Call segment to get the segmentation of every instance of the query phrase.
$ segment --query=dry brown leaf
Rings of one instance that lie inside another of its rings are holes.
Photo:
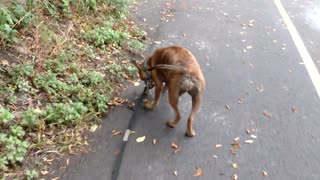
[[[130,130],[130,135],[133,134],[135,134],[137,132],[135,131]]]
[[[239,142],[235,142],[231,144],[232,146],[236,148],[240,148],[240,143]]]
[[[199,167],[196,167],[196,171],[194,175],[196,177],[202,176],[203,172],[202,171]]]
[[[177,175],[177,170],[174,170],[173,173],[176,177],[178,174]]]
[[[263,169],[262,174],[263,176],[267,176],[269,174],[264,170]]]
[[[98,127],[98,125],[92,125],[89,130],[91,132],[95,132]]]
[[[263,113],[266,117],[271,118],[272,118],[272,114],[270,112],[266,111],[263,112]]]
[[[49,173],[47,170],[42,170],[40,171],[41,175],[45,175]]]
[[[238,175],[237,174],[233,174],[232,177],[233,180],[237,180],[238,179]]]
[[[240,140],[239,139],[241,138],[237,137],[233,139],[235,143],[236,142]]]
[[[255,141],[251,140],[245,140],[244,142],[248,144],[251,144]]]
[[[236,155],[237,154],[236,150],[232,149],[230,149],[231,154]]]
[[[112,136],[121,135],[123,133],[121,131],[113,130],[112,131]]]
[[[171,147],[175,149],[176,149],[178,148],[178,144],[177,146],[176,144],[172,142]]]
[[[152,142],[154,146],[157,142],[158,141],[154,138],[152,141]]]
[[[138,137],[136,140],[136,142],[140,143],[143,142],[146,138],[146,136],[140,136],[142,137]]]
[[[238,168],[238,164],[237,163],[233,163],[232,166],[233,168],[237,169]]]
[[[174,154],[176,154],[182,150],[181,147],[178,147],[178,148],[174,150]]]
[[[297,112],[298,111],[296,107],[292,107],[292,111],[295,112]]]
[[[217,144],[215,145],[216,149],[218,149],[222,147],[222,144]]]

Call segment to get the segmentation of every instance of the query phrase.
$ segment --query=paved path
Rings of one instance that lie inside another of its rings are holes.
[[[134,128],[136,134],[131,135],[124,153],[118,180],[129,180],[212,179],[230,179],[236,173],[239,179],[253,180],[262,179],[285,180],[320,179],[320,99],[315,87],[320,86],[310,81],[312,76],[317,77],[317,72],[309,73],[303,60],[273,0],[178,0],[174,1],[138,1],[137,22],[147,31],[150,38],[160,42],[150,46],[148,51],[149,55],[158,47],[173,45],[181,45],[191,50],[197,58],[203,70],[207,83],[202,105],[195,122],[196,137],[188,138],[184,136],[186,128],[186,119],[191,107],[189,95],[182,96],[180,104],[183,119],[175,129],[166,128],[165,122],[174,116],[164,96],[158,108],[149,112],[139,110]],[[110,136],[113,129],[124,131],[133,112],[125,108],[119,108],[111,112],[99,130],[93,135],[92,152],[82,156],[74,156],[61,179],[96,179],[111,179],[112,169],[116,157],[114,154],[120,147],[122,136]],[[282,4],[300,35],[316,67],[320,71],[320,3],[315,0],[298,1],[282,0]],[[142,91],[142,87],[134,88],[126,95],[131,98],[135,97]],[[171,145],[172,141],[182,149],[176,155]],[[196,166],[202,169],[203,175],[199,177],[194,176]],[[239,137],[240,148],[231,146],[235,137]],[[144,143],[138,143],[134,140],[140,136],[146,136]],[[246,144],[244,140],[253,140],[253,144]],[[238,164],[238,169],[232,167],[233,162]],[[152,144],[152,138],[157,139],[157,144]],[[267,172],[267,177],[262,175],[263,170]],[[221,144],[221,148],[216,148],[216,144]],[[230,153],[232,148],[237,155]],[[246,132],[247,128],[254,137]],[[165,12],[165,20],[161,12]],[[177,171],[177,176],[172,172]]]

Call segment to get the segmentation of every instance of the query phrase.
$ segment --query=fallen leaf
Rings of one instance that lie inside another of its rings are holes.
[[[251,23],[248,24],[249,27],[253,27],[255,25]]]
[[[264,170],[263,169],[262,174],[263,176],[267,176],[268,175],[266,171]]]
[[[251,140],[245,140],[244,142],[248,144],[251,144],[255,141]]]
[[[43,175],[45,175],[49,173],[49,172],[45,170],[41,170],[40,173]]]
[[[231,154],[236,155],[237,154],[236,150],[232,149],[230,149]]]
[[[240,143],[239,142],[235,142],[231,144],[232,146],[236,148],[240,148]]]
[[[135,134],[137,132],[135,131],[130,130],[130,135],[133,134]]]
[[[264,90],[263,85],[259,85],[261,86],[257,86],[256,89],[258,92],[263,92]]]
[[[113,130],[112,131],[112,136],[114,136],[122,134],[122,132],[121,131]]]
[[[295,112],[297,112],[298,111],[296,107],[292,107],[292,111]]]
[[[239,139],[241,138],[237,137],[233,139],[235,143],[236,142],[240,140]]]
[[[222,147],[222,144],[217,144],[215,145],[216,149],[218,149]]]
[[[9,65],[8,61],[6,60],[1,60],[1,64],[5,66]]]
[[[146,138],[146,136],[140,136],[142,137],[138,137],[136,140],[136,142],[140,143],[143,142]]]
[[[225,107],[229,110],[230,110],[230,106],[226,104]]]
[[[56,177],[52,179],[50,180],[58,180],[59,178],[60,177]]]
[[[233,180],[237,180],[238,179],[238,175],[237,174],[233,174],[232,178]]]
[[[91,132],[95,132],[98,127],[98,125],[92,125],[89,130]]]
[[[152,140],[153,145],[155,145],[157,142],[157,140],[155,139]]]
[[[250,129],[246,129],[246,133],[249,134],[251,133]]]
[[[197,177],[202,176],[203,172],[202,171],[199,167],[196,167],[196,171],[194,176]]]
[[[177,146],[176,144],[172,142],[171,147],[175,149],[176,149],[178,148],[178,144]]]
[[[237,163],[233,163],[232,166],[233,168],[237,169],[238,167]]]
[[[172,172],[174,173],[173,174],[176,176],[178,175],[177,172],[177,170],[176,170]]]
[[[138,82],[134,82],[134,86],[139,86],[141,84]]]
[[[174,154],[176,154],[182,150],[179,146],[178,148],[174,150]]]
[[[270,112],[266,111],[264,111],[263,114],[267,117],[272,118],[272,114]]]
[[[250,135],[251,138],[256,139],[257,137],[258,136],[251,134],[253,135]]]

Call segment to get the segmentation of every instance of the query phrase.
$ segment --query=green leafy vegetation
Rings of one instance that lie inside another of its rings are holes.
[[[0,45],[2,49],[6,49],[14,53],[10,55],[11,59],[0,59],[0,174],[12,178],[34,179],[40,176],[38,173],[40,169],[46,162],[46,158],[50,153],[43,153],[40,158],[37,153],[45,152],[48,146],[52,152],[65,153],[71,153],[82,149],[81,147],[88,144],[86,135],[82,135],[93,125],[99,123],[99,119],[110,107],[110,102],[125,80],[129,81],[137,77],[137,69],[128,63],[131,53],[140,54],[145,48],[143,35],[145,34],[142,30],[138,29],[134,23],[127,18],[130,5],[128,0],[60,0],[56,1],[46,0],[41,1],[31,0],[24,1],[9,1],[5,4],[0,4]],[[20,52],[20,56],[15,51]]]

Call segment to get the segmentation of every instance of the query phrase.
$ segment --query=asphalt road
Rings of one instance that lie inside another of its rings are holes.
[[[156,48],[171,45],[181,45],[192,51],[200,63],[207,82],[202,105],[195,121],[196,138],[185,138],[187,119],[191,107],[190,96],[182,95],[179,106],[183,116],[180,124],[174,129],[167,128],[165,122],[174,117],[165,95],[157,108],[152,111],[138,110],[133,130],[137,132],[131,135],[123,155],[123,160],[119,170],[119,180],[127,180],[214,179],[231,179],[235,173],[239,179],[253,180],[262,179],[285,180],[320,179],[320,100],[314,85],[285,24],[274,2],[269,0],[200,0],[178,0],[174,1],[138,1],[135,13],[139,25],[147,31],[148,37],[157,42],[149,46],[148,54],[152,53]],[[74,156],[60,179],[111,179],[112,169],[122,141],[122,136],[111,136],[113,129],[124,131],[133,112],[124,107],[113,110],[106,118],[102,126],[92,137],[92,153]],[[320,3],[315,0],[281,0],[284,6],[302,38],[316,66],[319,71],[320,25]],[[142,91],[142,87],[132,87],[125,96],[132,99]],[[143,143],[136,143],[136,137],[147,136]],[[240,149],[231,145],[239,136]],[[202,169],[202,176],[195,177],[196,167]],[[178,145],[182,150],[175,153],[171,143]],[[154,138],[158,141],[155,145],[151,142]],[[233,162],[237,164],[237,168],[232,167]],[[246,140],[252,140],[250,144],[245,143]],[[262,175],[264,170],[268,176]]]

